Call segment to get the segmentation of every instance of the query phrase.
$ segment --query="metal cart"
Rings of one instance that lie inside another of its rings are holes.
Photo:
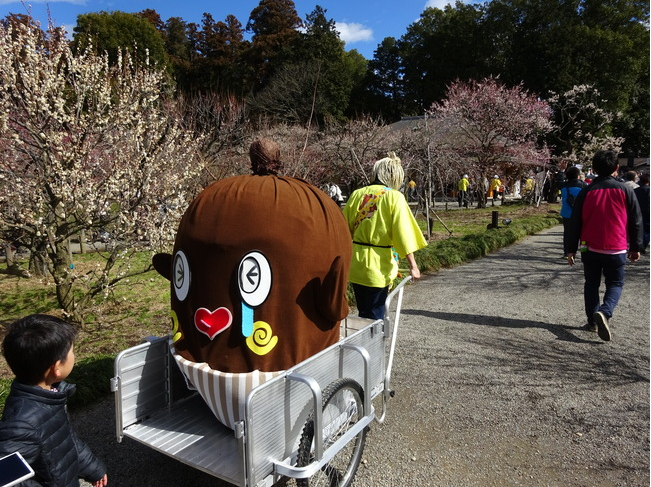
[[[193,467],[238,486],[271,486],[284,477],[295,478],[298,485],[350,485],[361,460],[367,429],[373,421],[384,422],[388,399],[392,394],[390,379],[404,288],[410,278],[405,278],[387,297],[385,319],[373,321],[350,317],[342,322],[342,337],[340,341],[252,390],[246,398],[245,416],[232,430],[219,423],[200,396],[189,389],[169,350],[169,337],[147,339],[141,344],[121,352],[115,359],[115,376],[110,382],[115,396],[117,441],[128,437]],[[376,414],[374,405],[378,405],[382,413]]]

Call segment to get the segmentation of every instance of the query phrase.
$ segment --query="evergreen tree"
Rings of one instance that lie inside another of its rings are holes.
[[[165,28],[165,24],[162,20],[159,14],[153,9],[146,9],[136,14],[137,16],[145,19],[149,21],[159,32],[163,33]]]
[[[430,104],[441,99],[449,85],[457,80],[475,80],[491,76],[497,77],[508,86],[520,85],[546,99],[552,93],[562,93],[582,85],[590,85],[599,91],[606,103],[605,109],[618,115],[606,129],[612,131],[612,136],[625,136],[624,150],[633,154],[649,154],[649,19],[648,2],[637,0],[494,0],[483,4],[465,5],[460,2],[442,9],[427,8],[421,16],[393,46],[385,40],[370,63],[364,99],[368,107],[380,110],[385,118],[394,119],[399,115],[420,114]]]
[[[271,76],[291,55],[296,43],[300,36],[298,30],[303,24],[297,13],[294,2],[290,0],[261,0],[258,6],[253,9],[245,29],[253,34],[251,49],[249,55],[249,61],[253,67],[256,86],[259,89],[267,83]]]
[[[446,6],[444,10],[433,8],[426,8],[418,21],[408,27],[407,32],[399,41],[398,46],[402,58],[405,81],[405,98],[408,102],[404,108],[408,113],[421,113],[433,102],[443,97],[449,84],[456,79],[465,80],[477,79],[486,75],[484,45],[480,29],[481,7],[456,2],[456,7]]]
[[[303,66],[308,70],[314,72],[315,76],[313,86],[315,112],[317,119],[321,121],[328,116],[341,120],[348,106],[353,82],[353,75],[345,61],[344,44],[335,28],[335,21],[326,18],[326,10],[317,5],[314,10],[306,16],[305,25],[305,33],[301,35],[301,39],[294,53],[293,62]]]
[[[346,53],[333,20],[326,17],[326,10],[317,5],[314,11],[307,15],[304,26],[305,30],[295,44],[295,48],[282,66],[278,68],[265,87],[250,100],[254,109],[283,122],[315,123],[321,128],[326,120],[342,121],[348,113],[352,89],[362,83],[366,67],[366,60],[357,52]]]
[[[381,115],[388,122],[399,120],[402,115],[406,115],[405,100],[404,73],[401,51],[395,38],[387,36],[375,51],[373,59],[368,62],[368,67],[363,86],[363,90],[359,97],[363,102],[363,112],[370,115],[377,116]]]
[[[364,56],[355,49],[344,52],[344,65],[350,76],[352,85],[346,114],[347,118],[358,118],[368,113],[363,104],[364,83],[368,67],[368,62]]]
[[[232,15],[227,16],[225,20],[216,22],[210,13],[203,13],[202,28],[197,34],[197,49],[201,57],[194,62],[194,71],[195,75],[194,88],[203,91],[215,91],[221,93],[237,91],[242,94],[245,83],[243,83],[244,73],[243,54],[246,44],[241,23]]]
[[[109,12],[104,12],[83,14],[78,16],[74,31],[72,45],[73,49],[79,52],[91,44],[96,53],[107,52],[111,63],[116,63],[121,50],[126,49],[133,53],[137,62],[144,63],[148,55],[149,63],[162,67],[166,67],[168,60],[162,35],[150,21],[140,16],[119,11]]]
[[[165,23],[163,31],[164,35],[165,48],[169,57],[172,68],[173,75],[178,87],[182,90],[187,91],[193,78],[192,73],[192,47],[189,36],[188,29],[188,25],[181,17],[170,17]]]

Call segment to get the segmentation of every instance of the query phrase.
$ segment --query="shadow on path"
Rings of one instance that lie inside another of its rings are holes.
[[[410,309],[403,309],[402,314],[414,316],[422,316],[427,318],[453,322],[479,325],[511,328],[515,329],[536,328],[544,329],[549,331],[557,337],[557,339],[571,342],[588,343],[599,345],[604,344],[593,340],[588,340],[575,336],[570,330],[575,330],[584,333],[580,327],[545,323],[546,322],[500,317],[471,314],[442,312]]]
[[[409,309],[402,309],[402,315],[423,317],[429,320],[438,320],[460,325],[458,329],[463,330],[463,325],[476,325],[509,329],[514,331],[507,336],[495,336],[480,334],[474,332],[462,333],[462,342],[457,342],[457,346],[464,347],[464,357],[473,357],[466,365],[472,364],[499,367],[506,373],[507,369],[533,384],[548,376],[564,377],[566,381],[581,389],[590,389],[595,382],[603,382],[618,385],[637,383],[649,383],[648,354],[630,349],[627,355],[612,353],[611,344],[601,341],[595,333],[584,331],[579,327],[546,323],[539,321],[481,315]],[[545,330],[556,336],[557,340],[552,341],[536,340],[526,332],[533,329]],[[439,362],[439,366],[451,366],[458,360],[455,353],[449,355],[447,364]],[[503,353],[496,355],[484,353],[486,347]],[[507,360],[503,354],[507,354],[511,358]],[[586,337],[577,336],[575,332]],[[512,360],[515,355],[518,359]]]

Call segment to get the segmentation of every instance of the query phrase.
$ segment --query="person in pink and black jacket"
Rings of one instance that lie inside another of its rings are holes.
[[[574,258],[578,249],[581,249],[581,258],[584,268],[584,291],[585,311],[589,322],[583,327],[590,331],[597,332],[602,340],[607,341],[611,339],[609,321],[621,296],[624,280],[626,257],[633,263],[639,259],[642,248],[643,223],[639,205],[633,190],[611,176],[618,170],[617,153],[610,151],[598,151],[593,158],[593,170],[598,174],[594,181],[579,193],[575,202],[568,230],[568,237],[565,250],[569,265],[574,265]],[[603,274],[605,281],[605,293],[601,304],[599,290]]]

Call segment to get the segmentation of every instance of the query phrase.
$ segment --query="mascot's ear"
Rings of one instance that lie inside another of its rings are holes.
[[[171,280],[172,266],[172,255],[167,253],[159,253],[154,255],[152,259],[152,263],[155,269],[160,275],[164,277],[168,280]]]
[[[348,306],[346,297],[347,281],[347,274],[341,256],[337,256],[332,263],[329,271],[321,285],[321,291],[317,297],[317,308],[321,315],[331,322],[339,321],[348,315]]]

